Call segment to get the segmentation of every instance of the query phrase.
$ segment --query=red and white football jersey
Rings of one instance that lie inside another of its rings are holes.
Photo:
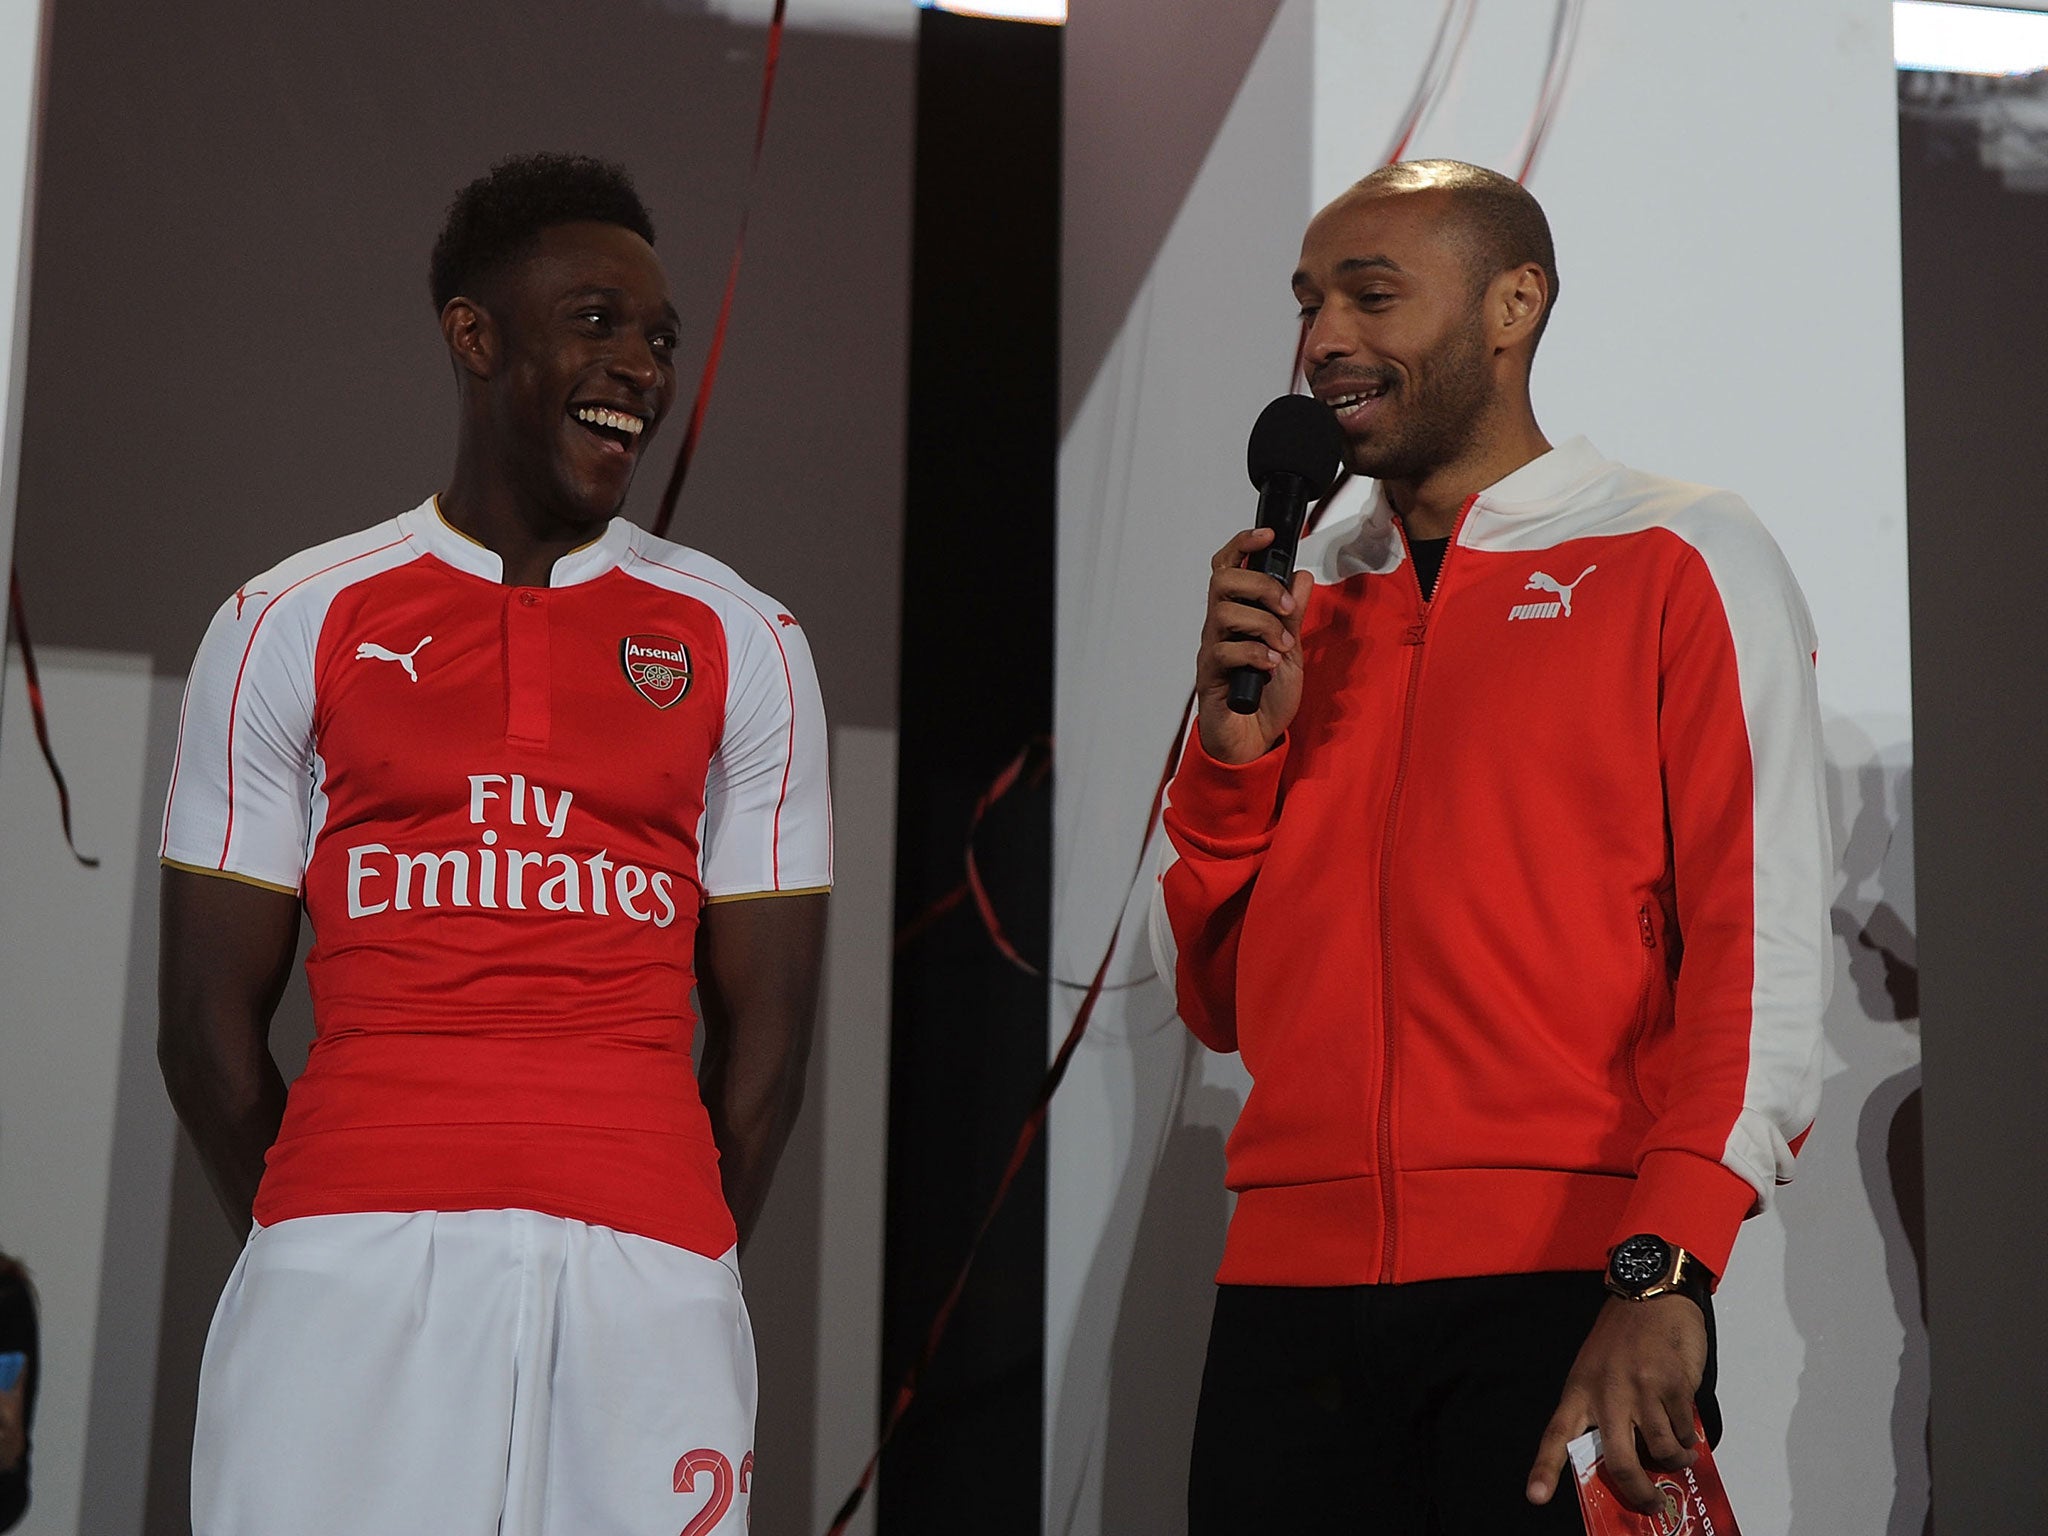
[[[504,586],[498,556],[449,527],[431,499],[392,521],[297,555],[241,588],[216,614],[193,665],[165,815],[164,861],[301,895],[316,939],[307,963],[317,1034],[256,1197],[258,1222],[352,1211],[526,1208],[633,1232],[715,1257],[736,1240],[691,1065],[693,945],[702,903],[822,890],[832,881],[825,722],[809,648],[793,617],[718,562],[614,519],[601,539],[558,560],[547,588]]]

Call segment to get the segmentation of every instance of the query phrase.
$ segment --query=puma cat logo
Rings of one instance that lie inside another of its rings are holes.
[[[367,642],[358,645],[354,659],[374,659],[399,663],[413,683],[419,680],[414,661],[419,651],[434,638],[430,634],[422,638],[408,653],[397,653],[375,643]]]
[[[1597,569],[1597,565],[1588,565],[1571,583],[1563,583],[1541,571],[1534,573],[1525,584],[1526,590],[1554,593],[1557,601],[1519,604],[1513,607],[1508,616],[1510,620],[1571,617],[1573,593],[1587,576]]]

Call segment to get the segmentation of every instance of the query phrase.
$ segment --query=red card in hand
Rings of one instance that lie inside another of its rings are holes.
[[[1719,1475],[1702,1430],[1693,1466],[1674,1473],[1647,1469],[1665,1504],[1657,1514],[1640,1514],[1626,1505],[1607,1478],[1600,1434],[1593,1429],[1568,1446],[1585,1526],[1589,1536],[1740,1536]]]

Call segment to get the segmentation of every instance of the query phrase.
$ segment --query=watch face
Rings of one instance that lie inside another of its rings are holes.
[[[1614,1250],[1610,1258],[1609,1271],[1616,1284],[1631,1290],[1639,1290],[1652,1284],[1663,1277],[1671,1261],[1671,1249],[1663,1240],[1651,1235],[1638,1235],[1625,1241]]]

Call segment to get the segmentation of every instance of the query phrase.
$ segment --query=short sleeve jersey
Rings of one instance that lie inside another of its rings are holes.
[[[691,1071],[693,947],[702,904],[829,888],[831,847],[825,723],[808,646],[793,616],[717,562],[615,519],[599,540],[556,561],[548,588],[504,586],[498,556],[450,528],[431,500],[389,522],[298,555],[241,588],[217,613],[196,657],[183,708],[161,852],[167,863],[300,894],[315,937],[307,964],[317,1034],[256,1197],[259,1222],[346,1211],[523,1208],[614,1227],[715,1256],[734,1242],[710,1129]]]

